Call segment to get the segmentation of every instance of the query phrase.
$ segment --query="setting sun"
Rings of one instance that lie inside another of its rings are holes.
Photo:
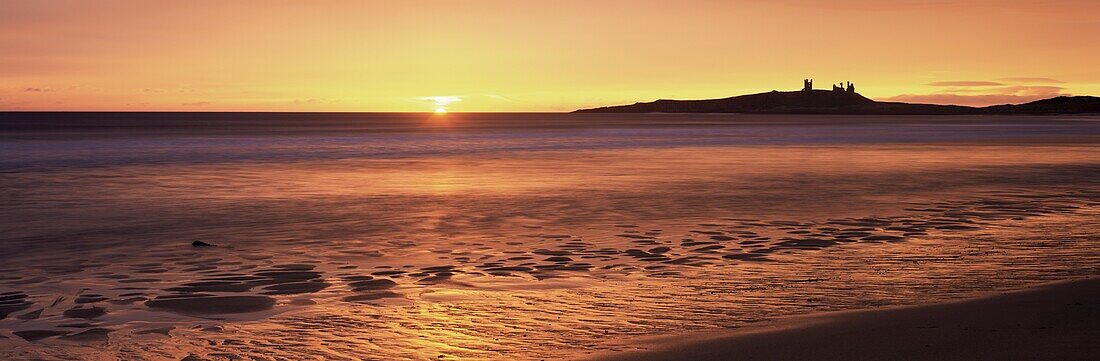
[[[1100,0],[722,0],[643,1],[613,0],[321,0],[315,1],[225,0],[0,0],[0,318],[0,360],[151,360],[304,359],[477,361],[768,360],[1095,360],[1100,352],[1100,150]]]
[[[431,96],[420,98],[420,100],[428,102],[434,107],[434,113],[439,114],[443,114],[447,113],[447,106],[453,103],[462,101],[462,98],[457,96]]]

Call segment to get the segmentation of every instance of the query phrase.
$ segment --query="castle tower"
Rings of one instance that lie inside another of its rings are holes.
[[[811,79],[804,79],[804,86],[802,90],[803,91],[811,91],[812,89],[812,84],[813,80]]]
[[[846,92],[851,93],[855,93],[855,88],[853,83],[849,82],[848,81]]]

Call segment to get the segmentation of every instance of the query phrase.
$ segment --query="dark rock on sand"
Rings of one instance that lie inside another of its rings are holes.
[[[374,291],[361,294],[344,297],[343,300],[349,302],[362,302],[382,299],[389,298],[394,298],[401,297],[401,295],[394,292],[388,291]]]
[[[662,247],[657,247],[649,249],[648,252],[652,254],[662,254],[667,252],[671,250],[671,248],[666,246],[660,246]]]
[[[85,307],[83,308],[74,308],[67,310],[63,313],[66,317],[75,318],[90,319],[102,316],[107,313],[105,308],[101,307]]]
[[[218,296],[203,294],[192,294],[189,295],[160,296],[145,302],[146,307],[184,314],[195,314],[199,315],[210,314],[221,314],[242,313],[263,311],[273,308],[275,304],[275,299],[271,297],[250,295],[244,296]]]
[[[22,320],[33,320],[39,318],[44,310],[44,309],[40,308],[23,314],[16,317]]]
[[[511,271],[524,272],[528,272],[534,269],[530,267],[518,266],[505,266],[503,267],[499,267],[487,268],[486,271],[502,271],[507,272]]]
[[[108,298],[101,295],[95,294],[85,294],[77,297],[74,301],[76,304],[93,303],[108,300]]]
[[[246,292],[256,287],[265,286],[266,294],[291,294],[316,292],[328,287],[328,283],[321,281],[322,273],[310,270],[315,266],[306,264],[273,265],[273,268],[256,272],[250,275],[240,274],[221,274],[214,277],[204,279],[165,289],[167,291],[178,293],[233,292]]]
[[[22,331],[16,331],[12,333],[30,342],[40,340],[46,338],[64,335],[68,332],[65,331],[51,330],[26,330]]]
[[[405,271],[399,270],[387,270],[385,271],[381,271],[373,272],[372,275],[383,276],[390,276],[403,274],[408,272]]]
[[[284,283],[305,281],[321,277],[321,273],[310,271],[304,271],[297,270],[293,271],[270,271],[256,272],[255,275],[272,279],[271,283]]]
[[[904,240],[904,237],[895,236],[889,235],[874,235],[861,238],[862,241],[877,242],[881,241],[894,242]]]
[[[0,293],[0,320],[6,318],[9,314],[23,310],[30,307],[32,303],[25,301],[27,295],[20,292],[6,292],[4,293]]]
[[[287,270],[291,270],[306,271],[314,269],[316,266],[311,264],[299,263],[293,263],[289,264],[285,264],[275,265],[271,267],[281,269]]]
[[[726,259],[748,261],[763,261],[767,260],[764,254],[756,253],[732,253],[721,256]]]
[[[109,337],[108,335],[111,330],[104,328],[92,328],[81,332],[60,337],[62,340],[70,341],[96,343],[103,343],[108,341]]]
[[[164,327],[152,329],[143,330],[135,331],[135,334],[143,335],[150,334],[160,334],[166,336],[170,336],[169,332],[175,327],[169,326],[168,327]]]
[[[718,250],[726,248],[724,247],[726,246],[718,245],[708,245],[710,246],[706,246],[693,249],[689,250],[692,252],[706,252]]]
[[[435,274],[435,275],[423,278],[417,281],[418,284],[434,284],[442,282],[450,279],[454,274],[450,272],[439,272]]]
[[[366,291],[383,290],[395,287],[397,285],[394,281],[386,279],[372,279],[374,280],[369,280],[353,282],[348,284],[353,290],[358,291]]]
[[[195,241],[190,244],[194,247],[216,247],[213,245],[203,241]]]
[[[820,239],[806,238],[808,239],[801,239],[789,240],[778,243],[776,247],[783,248],[789,248],[810,250],[814,250],[836,245],[836,241]]]
[[[299,282],[276,284],[264,288],[264,294],[273,295],[285,295],[307,293],[314,293],[327,288],[330,284],[326,282],[313,281],[309,282]]]
[[[246,283],[231,281],[201,281],[199,282],[191,282],[178,287],[166,288],[167,291],[187,293],[196,292],[246,292],[254,286]]]

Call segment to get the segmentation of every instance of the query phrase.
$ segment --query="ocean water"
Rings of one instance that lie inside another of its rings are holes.
[[[191,355],[205,359],[503,359],[582,358],[589,353],[632,349],[636,337],[719,328],[743,327],[761,320],[802,313],[930,302],[1100,274],[1100,117],[691,115],[240,113],[0,113],[0,359],[178,359]],[[192,247],[197,240],[216,247]]]

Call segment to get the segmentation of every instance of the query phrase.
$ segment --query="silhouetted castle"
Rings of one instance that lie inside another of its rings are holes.
[[[576,110],[579,112],[606,113],[731,113],[754,114],[857,114],[902,115],[979,114],[1019,114],[1100,113],[1100,97],[1072,97],[1064,96],[1015,105],[1002,105],[978,108],[969,106],[921,104],[898,102],[878,102],[858,94],[853,83],[833,84],[832,91],[825,89],[813,89],[813,79],[804,79],[802,91],[772,91],[721,98],[686,100],[661,99],[649,102],[639,102],[633,104]]]
[[[845,83],[833,84],[832,91],[836,92],[840,92],[855,93],[855,88],[853,83],[847,82],[846,86]],[[802,90],[808,92],[813,90],[812,87],[813,79],[804,79],[804,86]]]

